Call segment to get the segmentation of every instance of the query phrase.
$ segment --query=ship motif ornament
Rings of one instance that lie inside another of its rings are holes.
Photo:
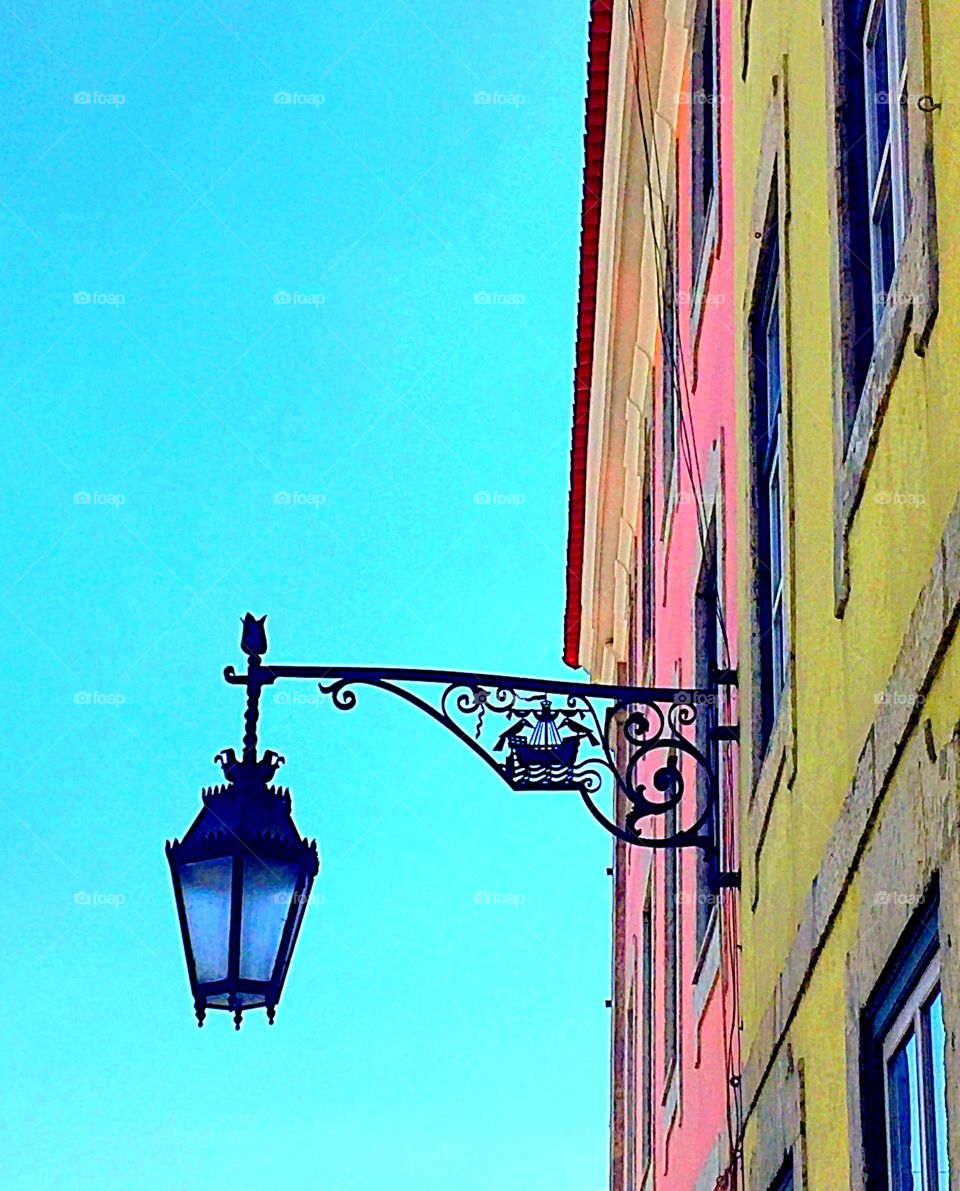
[[[510,752],[502,767],[505,777],[516,788],[548,790],[568,790],[574,783],[573,773],[582,739],[595,746],[599,743],[596,736],[581,720],[586,711],[578,709],[556,709],[549,698],[539,699],[539,707],[527,709],[511,708],[507,715],[516,721],[501,734],[493,750],[499,752],[507,745]]]

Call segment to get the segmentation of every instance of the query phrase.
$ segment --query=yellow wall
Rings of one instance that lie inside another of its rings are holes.
[[[831,277],[835,257],[830,216],[826,49],[820,2],[754,0],[750,22],[748,78],[735,82],[738,344],[743,342],[749,249],[755,232],[750,215],[773,76],[786,70],[790,181],[790,222],[786,234],[788,301],[793,536],[792,609],[797,767],[792,789],[781,782],[773,802],[759,869],[760,900],[753,912],[750,840],[745,838],[742,910],[744,1053],[750,1052],[803,914],[803,909],[893,666],[919,592],[930,575],[937,548],[960,487],[960,403],[957,220],[960,204],[960,124],[954,117],[960,66],[960,7],[952,0],[929,0],[932,93],[945,107],[933,120],[940,252],[940,311],[925,358],[906,345],[850,539],[851,597],[841,620],[834,613],[834,478]],[[857,873],[789,1032],[791,1048],[805,1063],[808,1185],[818,1191],[849,1186],[844,967],[857,927],[859,877]],[[953,644],[924,708],[938,750],[948,741],[960,716],[960,650]],[[740,474],[749,477],[747,431],[748,394],[741,367],[738,395]],[[751,694],[748,665],[741,664],[741,722],[748,725]],[[746,1133],[746,1168],[757,1143],[756,1120]],[[750,767],[744,765],[743,822],[748,818]],[[741,637],[740,659],[750,657],[750,638]],[[743,569],[740,598],[749,600],[748,575]],[[740,540],[749,541],[744,518]]]

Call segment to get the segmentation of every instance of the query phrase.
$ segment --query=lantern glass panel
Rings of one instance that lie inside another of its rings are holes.
[[[305,910],[312,882],[309,878],[305,883],[302,890],[296,895],[293,920],[289,943],[286,953],[282,958],[282,966],[280,972],[280,981],[282,985],[296,943],[301,922]]]
[[[287,862],[263,861],[251,855],[243,859],[243,899],[241,921],[240,960],[240,979],[266,982],[271,980],[277,962],[284,926],[293,904],[301,865]]]
[[[197,981],[202,984],[227,978],[228,964],[233,861],[230,856],[216,859],[184,864],[180,870],[180,881]]]

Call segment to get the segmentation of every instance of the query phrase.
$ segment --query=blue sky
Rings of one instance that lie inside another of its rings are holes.
[[[585,3],[451,5],[432,0],[247,5],[14,1],[1,9],[5,120],[0,146],[0,257],[4,267],[0,409],[4,526],[0,562],[5,638],[4,900],[0,1184],[13,1190],[305,1185],[326,1190],[595,1191],[606,1186],[610,843],[573,798],[514,797],[465,749],[406,706],[370,691],[355,713],[265,696],[260,741],[284,753],[299,827],[319,841],[324,864],[274,1028],[252,1014],[238,1036],[225,1014],[195,1028],[162,844],[192,821],[218,749],[240,744],[242,696],[219,677],[237,651],[242,612],[268,613],[272,660],[424,665],[559,676],[584,85]],[[508,904],[477,905],[477,892],[515,894]]]

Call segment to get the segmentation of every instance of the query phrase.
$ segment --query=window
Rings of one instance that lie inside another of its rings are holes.
[[[643,1045],[641,1064],[641,1097],[642,1115],[641,1138],[641,1176],[645,1177],[653,1157],[653,1113],[654,1101],[653,1078],[654,1016],[653,929],[651,895],[648,887],[642,914],[642,947],[641,952]]]
[[[908,0],[837,0],[841,33],[837,48],[840,93],[845,97],[840,107],[841,208],[841,252],[848,281],[847,295],[850,339],[849,382],[844,395],[844,442],[848,440],[859,405],[901,249],[906,235],[910,202],[907,114],[908,110],[906,15]]]
[[[883,1040],[884,1088],[886,1109],[888,1181],[892,1191],[949,1191],[945,1095],[945,1043],[938,961],[934,961],[924,974],[896,1021]]]
[[[906,216],[909,200],[907,122],[906,0],[870,0],[862,25],[862,51],[867,149],[867,205],[869,218],[873,332],[877,336],[906,228]]]
[[[695,684],[699,690],[709,689],[719,667],[717,530],[716,519],[712,516],[706,536],[695,602],[695,635],[696,639]],[[717,854],[696,848],[696,889],[695,946],[698,955],[706,937],[714,902],[714,892],[716,888]],[[701,706],[697,709],[696,742],[698,749],[708,758],[713,754],[713,770],[717,773],[715,741],[711,740],[707,732],[715,719],[716,709]],[[702,765],[697,767],[697,819],[705,813],[709,804],[710,789],[708,776]],[[717,825],[711,821],[706,827],[713,832]]]
[[[750,326],[753,359],[751,373],[752,389],[753,491],[757,529],[757,597],[759,624],[760,747],[765,746],[775,723],[786,676],[788,649],[785,602],[785,496],[782,393],[783,387],[779,224],[775,173],[758,266]]]
[[[691,80],[692,215],[693,284],[696,288],[702,276],[704,250],[707,241],[711,211],[715,198],[718,156],[718,108],[719,104],[717,34],[717,0],[700,0],[694,24]]]
[[[884,1191],[948,1191],[950,1183],[948,1152],[945,1083],[945,1045],[937,929],[936,901],[914,921],[867,1010],[864,1035],[866,1051],[861,1076],[864,1099],[869,1187]]]
[[[671,213],[665,220],[665,250],[663,254],[662,303],[662,349],[663,369],[662,386],[663,404],[662,427],[662,472],[666,506],[672,487],[676,463],[680,412],[680,390],[679,386],[680,352],[676,265],[676,218]]]
[[[666,848],[664,852],[664,968],[664,1089],[668,1092],[677,1061],[679,1025],[679,960],[678,933],[679,927],[678,902],[678,848]],[[677,810],[675,806],[664,815],[666,835],[673,835],[678,829]]]

